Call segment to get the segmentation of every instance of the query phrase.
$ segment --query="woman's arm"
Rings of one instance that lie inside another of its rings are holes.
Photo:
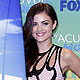
[[[71,50],[65,49],[64,48],[64,52],[65,56],[63,56],[67,65],[65,65],[69,67],[68,68],[73,72],[79,77],[80,77],[80,60],[77,55],[72,52]]]

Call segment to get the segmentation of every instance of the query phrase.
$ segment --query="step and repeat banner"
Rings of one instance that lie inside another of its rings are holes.
[[[20,4],[19,0],[0,0],[0,80],[26,80],[25,69],[25,61],[24,50],[23,39],[22,26],[21,15],[20,8]]]
[[[26,17],[26,15],[31,6],[35,4],[36,3],[41,2],[48,3],[53,6],[57,14],[58,18],[59,26],[58,24],[57,28],[56,32],[55,32],[53,37],[52,38],[54,44],[58,45],[71,50],[80,58],[80,0],[20,0],[21,9],[22,19],[22,24],[24,24]],[[67,73],[67,77],[66,80],[80,80],[76,75],[69,70]]]

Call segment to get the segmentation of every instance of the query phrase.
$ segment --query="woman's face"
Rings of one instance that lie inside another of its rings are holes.
[[[54,28],[55,30],[56,24],[56,19],[53,25],[51,18],[44,12],[42,12],[40,13],[35,15],[33,21],[33,26],[32,35],[36,40],[37,42],[50,41],[51,41],[52,31]]]

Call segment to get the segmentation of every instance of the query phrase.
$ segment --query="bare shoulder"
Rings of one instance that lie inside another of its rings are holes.
[[[75,59],[79,57],[72,51],[68,49],[64,48],[63,47],[61,54],[63,60],[65,61],[69,61],[75,58]]]
[[[62,48],[61,55],[61,61],[62,65],[61,63],[62,67],[63,68],[67,67],[68,70],[69,67],[69,62],[71,62],[71,58],[72,60],[74,56],[76,56],[71,50],[64,48]]]
[[[63,48],[61,54],[61,61],[65,64],[64,67],[66,67],[70,69],[72,71],[77,75],[80,77],[80,60],[78,56],[72,51],[68,49]]]

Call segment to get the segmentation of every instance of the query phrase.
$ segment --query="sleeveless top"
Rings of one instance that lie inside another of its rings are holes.
[[[62,48],[62,47],[57,46],[53,44],[51,48],[46,52],[44,53],[40,53],[39,55],[40,57],[36,62],[33,67],[32,71],[28,73],[30,73],[30,76],[27,76],[27,80],[65,80],[65,77],[62,73],[62,71],[60,63],[60,55]],[[48,53],[48,54],[44,63],[41,69],[37,70],[36,67],[38,63],[47,53]],[[52,67],[49,66],[49,64],[51,57],[54,53],[55,50],[56,52],[56,54],[54,63]]]

